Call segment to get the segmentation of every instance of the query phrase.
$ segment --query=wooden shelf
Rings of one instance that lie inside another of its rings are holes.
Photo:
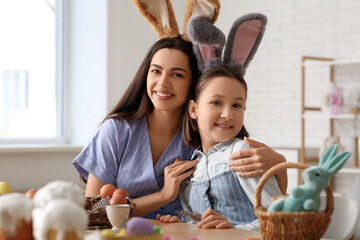
[[[337,173],[352,174],[360,174],[360,168],[355,168],[355,167],[353,168],[343,168]]]
[[[329,119],[353,119],[358,118],[358,120],[360,120],[360,116],[359,115],[351,114],[331,114],[321,113],[317,114],[305,113],[307,114],[303,114],[303,118],[308,119],[320,118]]]
[[[353,65],[360,64],[360,59],[354,59],[339,61],[324,61],[320,62],[315,60],[308,59],[311,61],[304,62],[303,65],[304,66],[308,67],[309,66],[332,66],[349,65]]]
[[[307,106],[305,103],[305,97],[306,93],[305,89],[306,81],[306,67],[312,67],[321,66],[328,67],[329,74],[328,79],[330,83],[336,82],[334,78],[334,72],[337,66],[351,66],[351,69],[359,67],[356,65],[360,65],[360,59],[354,59],[344,60],[338,61],[331,58],[324,57],[306,56],[302,56],[301,63],[301,114],[300,118],[301,122],[301,147],[299,153],[300,158],[300,162],[309,165],[318,163],[318,151],[312,151],[312,149],[307,147],[305,134],[305,127],[307,120],[312,119],[318,119],[322,122],[328,122],[328,132],[330,137],[336,135],[334,125],[337,119],[345,122],[351,120],[360,120],[360,116],[355,114],[332,114],[323,112],[321,108],[317,106]],[[353,173],[360,174],[360,168],[355,168],[348,167],[339,171],[344,174]],[[302,184],[302,180],[300,178],[298,183]]]
[[[305,158],[304,161],[305,163],[312,162],[318,162],[319,160],[319,158],[317,157],[313,157],[311,158]]]

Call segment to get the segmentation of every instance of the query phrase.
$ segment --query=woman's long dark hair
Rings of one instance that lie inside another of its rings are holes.
[[[223,77],[235,78],[243,85],[245,90],[245,94],[247,95],[247,85],[241,73],[238,65],[230,63],[231,64],[224,64],[218,65],[203,73],[199,77],[194,89],[190,95],[190,99],[197,101],[199,96],[206,86],[213,78],[222,76]],[[189,111],[186,111],[183,118],[183,138],[186,144],[191,146],[195,148],[199,147],[201,144],[201,140],[198,128],[197,121],[191,117]],[[244,125],[243,125],[240,132],[235,136],[242,139],[245,137],[249,137],[249,135]]]
[[[147,75],[150,67],[151,61],[155,53],[164,48],[180,50],[181,51],[188,56],[190,68],[192,72],[192,80],[190,89],[193,89],[195,85],[198,73],[197,62],[193,52],[191,43],[182,39],[181,36],[171,38],[164,38],[157,41],[149,50],[139,68],[133,80],[120,100],[105,118],[104,120],[111,118],[130,120],[138,120],[148,115],[152,111],[154,107],[147,93],[146,86],[147,88]]]

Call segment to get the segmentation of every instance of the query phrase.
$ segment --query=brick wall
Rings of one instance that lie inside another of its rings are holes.
[[[220,15],[216,24],[226,35],[233,21],[238,17],[250,12],[262,12],[268,17],[267,29],[262,43],[245,76],[249,87],[245,124],[254,138],[264,142],[271,146],[300,147],[300,117],[301,97],[300,90],[301,56],[305,55],[329,57],[339,60],[350,59],[360,59],[360,0],[304,0],[300,1],[290,0],[255,0],[237,1],[223,0]],[[323,69],[314,69],[307,89],[307,102],[316,105],[322,103],[327,81],[327,71]],[[344,94],[349,95],[356,91],[360,92],[360,78],[359,69],[354,77],[352,68],[356,70],[360,65],[335,68],[336,81],[346,80],[346,85],[350,90],[344,90]],[[313,119],[307,131],[309,137],[307,144],[311,146],[319,146],[327,134],[325,120]],[[352,135],[352,128],[348,129],[353,122],[346,119],[340,128],[348,134]]]

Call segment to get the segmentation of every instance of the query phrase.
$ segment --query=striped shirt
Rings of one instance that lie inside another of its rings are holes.
[[[130,198],[138,198],[159,191],[163,187],[164,179],[164,168],[174,162],[177,158],[181,160],[189,160],[194,150],[192,147],[186,146],[182,139],[182,130],[180,126],[178,131],[154,167],[153,163],[146,119],[145,117],[139,120],[131,121],[112,119],[108,119],[101,124],[90,142],[74,160],[73,164],[80,174],[87,180],[89,172],[105,184],[112,184],[118,188],[123,188],[128,192]],[[156,213],[152,214],[156,216]]]
[[[245,178],[238,177],[237,172],[232,172],[228,165],[229,161],[229,155],[243,149],[252,147],[248,145],[242,139],[235,138],[227,142],[217,144],[209,150],[207,155],[198,149],[193,154],[192,159],[196,159],[200,160],[196,167],[196,170],[189,181],[182,184],[180,195],[181,202],[184,209],[192,211],[196,211],[203,213],[206,209],[211,208],[225,216],[237,228],[258,230],[258,224],[255,217],[253,208],[254,200],[254,192],[261,177]],[[262,194],[262,205],[266,207],[270,205],[272,197],[282,195],[274,176],[268,180],[263,189]]]

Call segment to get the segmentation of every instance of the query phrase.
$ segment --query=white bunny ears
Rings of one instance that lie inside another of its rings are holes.
[[[158,35],[159,39],[167,37],[175,37],[179,35],[179,30],[178,26],[172,6],[170,0],[132,0],[135,6],[139,12],[150,24]],[[183,35],[183,39],[188,40],[186,34],[186,30],[187,24],[189,20],[192,15],[199,15],[207,19],[210,23],[214,23],[217,19],[219,13],[220,7],[219,0],[187,0],[185,10],[184,24]]]
[[[200,16],[191,16],[187,29],[187,34],[193,44],[195,56],[197,57],[199,69],[203,72],[218,64],[222,64],[236,63],[240,65],[241,74],[244,75],[247,67],[254,56],[263,37],[267,20],[265,15],[258,13],[251,13],[238,18],[233,24],[228,35],[227,42],[224,34],[206,19]],[[226,44],[223,59],[222,56],[222,51],[226,41]]]

